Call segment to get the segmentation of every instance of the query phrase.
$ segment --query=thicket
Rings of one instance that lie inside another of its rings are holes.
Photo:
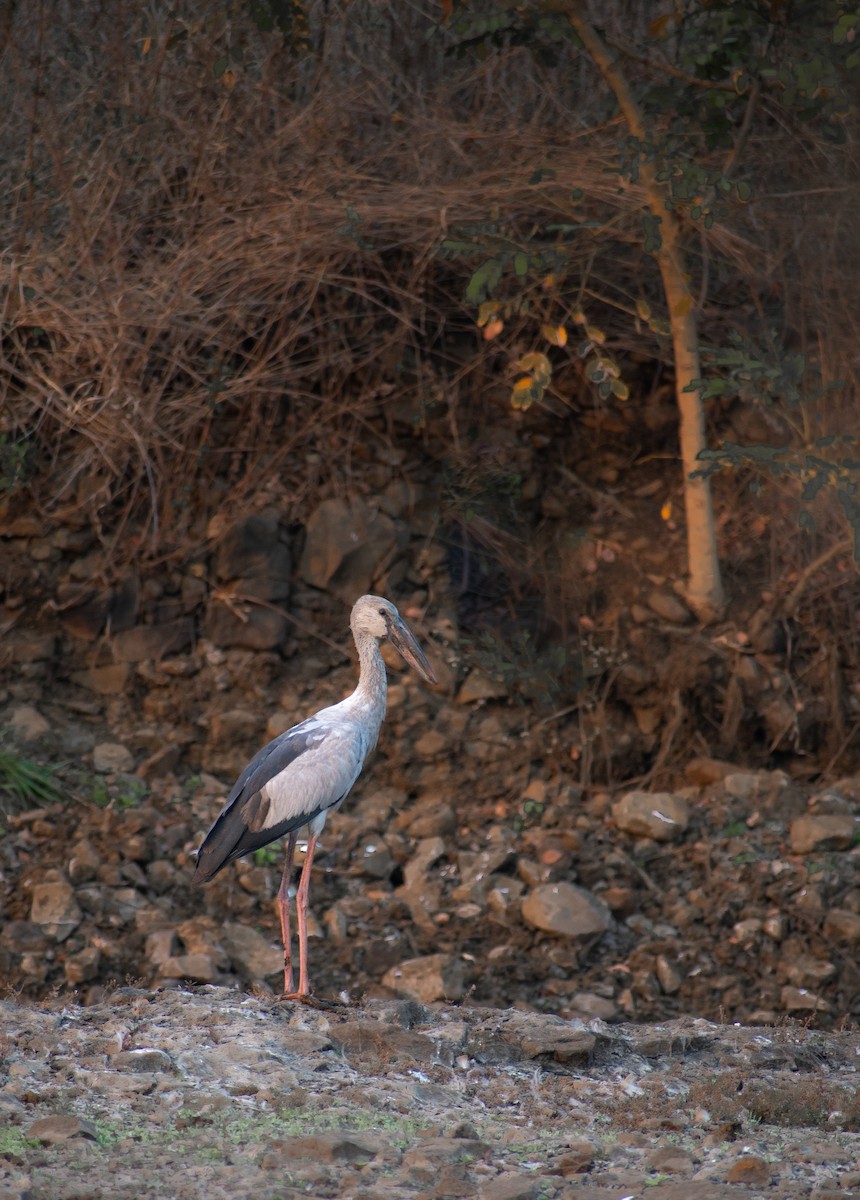
[[[5,9],[0,97],[0,175],[4,191],[0,268],[0,494],[12,510],[29,503],[54,513],[83,513],[99,532],[109,561],[183,556],[203,540],[213,496],[235,511],[271,497],[300,521],[321,493],[361,491],[367,444],[412,437],[457,463],[463,427],[560,415],[569,419],[640,401],[644,364],[670,378],[673,366],[664,295],[649,240],[646,187],[634,169],[618,175],[623,147],[643,158],[558,5],[245,4],[216,0],[151,5],[44,2]],[[730,403],[778,409],[801,477],[805,452],[841,464],[819,439],[852,432],[856,407],[856,115],[835,103],[842,82],[807,64],[810,114],[793,59],[780,77],[743,78],[731,67],[744,24],[701,22],[701,62],[677,68],[678,15],[730,11],[732,5],[595,4],[593,16],[664,134],[682,104],[703,115],[696,160],[702,179],[678,207],[688,238],[690,282],[711,382],[713,429]],[[766,50],[789,28],[851,47],[859,27],[845,4],[839,22],[815,6],[771,4],[764,21]],[[846,532],[830,512],[803,552],[811,562]],[[719,130],[712,101],[718,67],[735,83]],[[511,408],[511,390],[525,374],[534,404]],[[755,461],[730,462],[745,486]],[[733,6],[756,21],[768,5]],[[791,474],[781,476],[782,495],[797,495]],[[553,368],[547,379],[534,369],[538,355]]]

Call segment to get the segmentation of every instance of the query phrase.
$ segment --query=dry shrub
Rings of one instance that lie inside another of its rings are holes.
[[[462,295],[476,262],[438,253],[445,234],[491,222],[514,241],[571,214],[571,189],[586,193],[576,218],[591,218],[600,233],[572,247],[566,293],[595,307],[615,349],[664,358],[668,347],[629,320],[638,297],[660,303],[654,265],[639,252],[641,196],[609,170],[619,134],[611,103],[595,86],[588,62],[571,50],[563,91],[524,48],[513,48],[478,63],[448,56],[444,36],[435,36],[436,5],[313,6],[311,55],[293,59],[279,36],[257,31],[244,7],[208,0],[143,11],[129,0],[106,6],[93,2],[10,8],[5,33],[0,158],[8,204],[3,230],[0,460],[43,509],[91,520],[113,558],[182,554],[202,539],[212,506],[248,507],[271,499],[299,519],[321,491],[362,490],[350,464],[390,439],[395,422],[411,421],[419,434],[429,410],[469,410],[473,421],[506,419],[507,355],[480,342]],[[710,341],[767,304],[761,298],[787,291],[796,299],[785,330],[810,348],[809,309],[800,299],[814,254],[789,255],[796,219],[785,211],[779,237],[762,231],[759,214],[739,215],[702,236],[698,271],[708,275]],[[537,322],[525,317],[508,330],[508,356],[530,349]],[[837,262],[847,233],[847,201],[840,195],[842,218],[828,245]],[[818,294],[822,348],[834,313]],[[555,389],[554,402],[569,405],[573,390]],[[838,175],[844,163],[822,163]]]

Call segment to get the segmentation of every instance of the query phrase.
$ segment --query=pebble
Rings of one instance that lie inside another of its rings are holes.
[[[464,705],[477,703],[495,699],[502,699],[506,697],[507,690],[505,685],[476,667],[468,675],[459,688],[456,698],[456,703]]]
[[[464,974],[462,962],[458,958],[440,953],[404,961],[389,970],[383,977],[382,984],[399,995],[427,1004],[440,1000],[453,1001],[460,999],[464,991]]]
[[[587,938],[602,934],[611,927],[612,921],[610,910],[599,898],[582,888],[564,881],[538,885],[523,899],[521,908],[523,919],[531,926],[545,932],[557,934],[572,938]]]
[[[134,770],[134,757],[127,747],[119,743],[105,742],[96,744],[92,752],[93,768],[98,774],[107,774],[116,772],[129,773]]]
[[[282,974],[284,963],[283,947],[275,944],[252,927],[228,922],[223,927],[223,939],[225,948],[235,966],[246,979],[259,980]]]
[[[82,1137],[94,1141],[98,1139],[95,1127],[89,1121],[70,1115],[56,1115],[39,1119],[29,1126],[26,1132],[27,1137],[40,1142],[45,1145],[52,1145],[67,1141],[72,1138]]]
[[[792,852],[796,854],[806,854],[822,850],[844,850],[849,849],[860,826],[853,816],[846,814],[809,814],[798,818],[791,822],[789,833]]]
[[[19,739],[26,742],[35,741],[47,734],[51,727],[49,723],[36,708],[28,705],[21,705],[14,708],[9,717],[9,725]]]
[[[82,912],[76,900],[74,891],[69,883],[64,878],[35,885],[32,892],[30,920],[41,929],[43,933],[59,942],[64,941],[75,930],[82,920]]]
[[[692,615],[690,611],[680,598],[672,592],[661,590],[654,590],[647,596],[647,605],[654,613],[663,619],[675,624],[685,624],[692,620]]]
[[[853,945],[860,943],[860,914],[851,911],[840,909],[831,909],[824,918],[823,929],[824,935],[832,941],[846,943]]]
[[[621,830],[635,836],[649,837],[660,842],[667,842],[681,837],[686,829],[689,821],[689,811],[687,803],[683,798],[672,793],[650,793],[635,791],[626,794],[612,806],[613,819]]]
[[[830,1006],[824,999],[807,989],[794,986],[786,986],[781,989],[780,997],[782,1008],[789,1012],[830,1012]]]
[[[756,1155],[748,1154],[737,1158],[729,1169],[726,1176],[727,1182],[734,1184],[744,1184],[759,1187],[769,1186],[771,1179],[771,1167],[765,1160]]]

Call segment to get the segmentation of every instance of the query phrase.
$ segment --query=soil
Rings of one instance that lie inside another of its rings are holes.
[[[79,1200],[258,1196],[263,1200],[345,1196],[358,1200],[612,1200],[646,1196],[662,1200],[763,1200],[767,1197],[849,1200],[860,1193],[860,1112],[855,1088],[859,1036],[799,1030],[759,1031],[687,1019],[654,1026],[604,1025],[507,1010],[383,1001],[318,1010],[214,987],[159,993],[125,986],[86,1008],[64,1002],[0,1005],[0,1026],[5,1042],[0,1163],[1,1195],[18,1200]]]

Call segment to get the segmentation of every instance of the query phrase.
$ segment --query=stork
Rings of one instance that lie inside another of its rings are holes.
[[[284,999],[304,999],[310,995],[307,965],[307,914],[311,867],[317,841],[330,811],[337,809],[355,784],[369,752],[375,747],[386,709],[387,677],[379,643],[388,638],[409,666],[430,683],[437,682],[429,663],[416,639],[390,600],[367,594],[356,600],[349,620],[359,657],[360,670],[358,686],[345,700],[323,709],[275,738],[260,750],[239,776],[223,809],[199,849],[193,883],[202,884],[212,879],[228,863],[287,835],[286,856],[277,898],[284,949]],[[299,984],[294,992],[289,915],[289,891],[298,832],[305,825],[309,832],[306,855],[296,896],[299,948]]]

